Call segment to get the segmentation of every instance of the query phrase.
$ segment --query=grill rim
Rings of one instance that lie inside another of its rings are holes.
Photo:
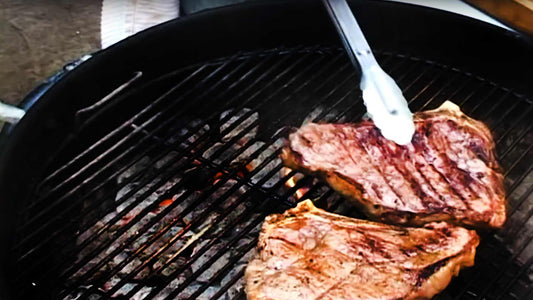
[[[392,69],[393,70],[397,69],[401,66],[403,62],[407,61],[411,63],[416,62],[420,62],[425,63],[429,66],[434,68],[435,67],[445,71],[451,72],[455,75],[445,80],[448,84],[444,85],[436,91],[432,93],[434,95],[426,101],[422,107],[424,107],[429,103],[433,101],[436,95],[440,94],[445,86],[452,82],[456,79],[457,74],[470,78],[473,76],[470,74],[464,73],[459,70],[454,70],[447,66],[435,63],[429,63],[419,58],[408,57],[404,55],[400,54],[389,54],[383,59],[390,58],[394,58],[398,59],[401,58],[401,61],[395,65]],[[505,101],[505,96],[510,94],[513,92],[497,86],[496,86],[500,91],[505,92],[502,96],[498,97],[498,103]],[[531,103],[519,95],[513,95],[517,97],[516,101],[519,102],[523,101],[531,107]],[[421,75],[420,74],[410,81],[413,83],[406,85],[405,89],[411,88],[411,85],[419,79]],[[495,85],[495,83],[482,80],[483,83],[489,86]],[[454,89],[454,93],[460,92],[461,88],[457,89]],[[410,73],[413,69],[409,68],[409,70],[402,73]],[[409,101],[412,102],[416,100],[416,96]],[[334,51],[341,51],[337,47]],[[489,97],[493,93],[488,93],[487,96]],[[468,97],[465,97],[465,102],[468,101]],[[498,127],[499,122],[493,126]],[[434,79],[430,82],[433,82],[437,79]],[[300,54],[305,52],[303,50]],[[381,54],[383,58],[384,54]],[[322,68],[326,68],[323,65]],[[421,93],[419,91],[418,95]],[[511,128],[514,126],[510,126]]]
[[[25,147],[36,149],[40,146],[38,141],[44,139],[39,134],[57,130],[59,135],[65,135],[67,130],[58,128],[72,128],[70,119],[59,116],[54,110],[70,113],[74,108],[59,107],[74,93],[68,86],[86,86],[83,79],[91,78],[88,74],[97,70],[96,65],[108,63],[114,58],[118,58],[119,47],[141,47],[141,39],[157,40],[149,35],[156,35],[160,37],[178,26],[196,26],[196,34],[205,32],[205,28],[200,28],[201,19],[215,17],[222,21],[227,13],[234,14],[236,10],[241,14],[239,22],[243,22],[243,15],[254,11],[259,19],[265,8],[277,11],[282,7],[289,6],[287,14],[291,14],[295,11],[309,15],[322,15],[315,12],[317,5],[311,5],[302,12],[301,5],[303,1],[293,1],[289,4],[281,3],[285,1],[276,1],[272,3],[259,3],[232,7],[207,12],[181,20],[173,21],[148,31],[130,39],[108,51],[104,51],[68,74],[48,91],[41,98],[28,112],[27,116],[8,134],[8,128],[4,129],[1,141],[0,176],[0,220],[0,240],[11,240],[10,235],[13,225],[11,213],[3,213],[13,211],[15,202],[25,198],[23,189],[17,188],[18,184],[25,183],[28,178],[20,175],[21,173],[28,174],[35,174],[33,170],[28,172],[28,165],[39,166],[39,160],[34,156],[29,155],[31,151],[19,151]],[[417,14],[436,16],[438,22],[447,18],[452,19],[462,25],[467,25],[464,31],[483,32],[489,32],[503,40],[509,40],[509,48],[531,48],[531,44],[518,35],[509,33],[504,30],[474,21],[464,17],[403,4],[373,4],[369,2],[363,4],[373,7],[372,9],[388,9],[395,8],[397,14],[398,9]],[[108,76],[99,81],[102,87],[94,92],[103,95],[116,87],[120,82],[124,81],[123,76]],[[57,123],[44,126],[46,130],[31,131],[46,122],[42,122],[49,117]],[[221,51],[231,52],[234,48],[247,49],[242,44],[236,43],[233,47],[225,45]],[[15,161],[9,161],[15,157],[32,160],[27,164],[20,165]],[[82,97],[79,101],[89,104],[99,97]],[[531,71],[531,60],[522,60],[523,67]],[[5,249],[0,249],[1,264],[5,266]],[[369,22],[368,19],[362,18],[362,23]],[[290,34],[284,34],[284,38],[289,38]],[[112,75],[123,73],[123,69]],[[46,152],[46,147],[40,147]],[[125,62],[124,58],[118,61]],[[114,50],[114,55],[110,54]]]

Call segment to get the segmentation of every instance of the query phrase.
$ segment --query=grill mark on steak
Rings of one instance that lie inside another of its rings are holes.
[[[398,164],[396,159],[391,159],[400,156],[397,152],[406,150],[406,147],[397,145],[391,146],[387,146],[379,139],[377,139],[377,144],[381,149],[386,160],[390,163],[401,173],[403,177],[408,179],[407,181],[417,186],[415,187],[411,186],[420,199],[432,198],[432,203],[421,202],[422,205],[429,209],[438,208],[442,208],[443,200],[439,198],[424,192],[424,187],[428,188],[434,195],[438,195],[436,190],[416,167],[413,168],[410,155],[407,154],[408,157],[404,159],[404,168],[401,168]],[[411,173],[411,172],[419,175],[423,182],[419,182]],[[379,135],[378,129],[374,127],[374,131],[377,131],[377,135]],[[436,207],[432,206],[431,204],[435,205]]]
[[[421,190],[420,186],[414,187],[413,182],[416,186],[417,182],[413,180],[413,178],[402,170],[395,162],[394,155],[390,155],[392,154],[387,155],[382,143],[379,139],[376,139],[380,134],[378,129],[373,126],[370,130],[370,135],[374,137],[373,141],[365,141],[361,138],[360,141],[359,146],[365,148],[367,153],[370,155],[370,147],[374,146],[379,153],[380,157],[375,159],[382,159],[389,162],[390,165],[400,174],[406,185],[411,191],[419,197],[426,194]],[[398,193],[397,191],[398,198],[405,206],[405,203],[399,195],[404,193]],[[388,181],[389,186],[393,186],[388,176],[386,178]],[[387,170],[381,170],[382,173],[388,173]],[[371,157],[374,158],[373,154]]]
[[[465,179],[472,191],[476,192],[478,197],[492,197],[496,196],[483,180],[482,182],[481,178],[478,179],[476,175],[472,175],[472,173],[465,170],[462,170],[463,175],[467,177]],[[482,161],[485,167],[484,170],[489,172],[489,175],[496,172],[490,167],[498,164],[492,164],[488,163],[478,156],[481,155],[472,149],[474,145],[478,145],[475,149],[481,147],[477,144],[479,139],[480,138],[470,137],[471,141],[464,146],[464,150],[468,152],[472,155],[472,159],[478,158]],[[448,135],[444,135],[444,137],[447,141],[450,146],[454,143],[450,139]],[[458,125],[454,123],[451,126],[449,121],[447,125],[455,129]],[[464,129],[470,136],[472,135],[468,127]],[[490,139],[487,143],[491,143]],[[473,181],[477,184],[472,184]]]
[[[460,201],[465,205],[467,209],[471,209],[466,197],[461,191],[454,186],[462,183],[458,182],[449,180],[454,178],[453,173],[450,178],[450,173],[445,170],[447,170],[446,166],[448,164],[444,163],[445,167],[443,171],[435,165],[434,160],[430,157],[440,157],[444,160],[447,159],[447,156],[437,153],[439,152],[435,149],[429,149],[428,145],[435,147],[429,140],[426,135],[423,139],[424,139],[424,143],[419,144],[422,148],[422,152],[424,153],[427,162],[430,167],[448,184],[449,190],[453,191]],[[467,186],[463,185],[466,190],[470,188]],[[430,151],[438,154],[435,155],[430,153]]]
[[[501,227],[505,220],[505,197],[503,176],[495,159],[493,142],[488,128],[482,123],[466,116],[453,104],[445,103],[440,109],[414,114],[415,132],[411,143],[405,146],[399,146],[385,139],[371,121],[364,121],[358,124],[307,124],[290,135],[288,146],[281,156],[287,165],[300,171],[325,177],[334,189],[363,207],[367,214],[388,222],[419,225],[436,220],[447,220],[477,226]]]
[[[400,195],[396,189],[392,186],[390,182],[383,173],[384,173],[375,162],[373,158],[368,151],[364,145],[364,141],[360,140],[358,140],[355,144],[360,149],[364,151],[370,159],[369,158],[370,163],[374,169],[381,176],[382,180],[386,183],[390,190],[394,193],[396,197],[393,201],[396,203],[399,202],[403,205],[405,205],[400,196]],[[343,142],[343,145],[347,151],[348,152],[350,153],[350,157],[352,161],[356,164],[358,164],[357,163],[351,154],[352,154]],[[372,187],[375,191],[377,188]]]
[[[475,252],[479,239],[475,231],[453,226],[444,222],[428,224],[425,228],[405,228],[350,218],[326,212],[315,207],[310,200],[305,200],[282,214],[268,216],[262,226],[259,241],[258,253],[249,263],[245,271],[246,293],[249,300],[340,299],[429,299],[445,288],[457,271],[473,264]],[[307,239],[315,239],[316,247],[306,248]],[[283,246],[283,241],[291,243]]]
[[[444,163],[444,168],[447,176],[443,176],[448,182],[450,184],[450,188],[452,189],[460,196],[461,200],[467,208],[468,210],[472,210],[473,208],[470,203],[471,195],[461,193],[461,191],[470,191],[477,199],[481,196],[473,190],[470,185],[472,181],[464,177],[464,171],[457,166],[457,163],[449,158],[445,150],[444,154],[438,154],[443,159]],[[435,147],[434,143],[431,142],[431,138],[426,141],[428,145]],[[462,188],[460,189],[455,188],[455,185],[462,185]],[[431,150],[437,152],[436,148]],[[451,183],[448,179],[452,179]],[[434,163],[433,166],[437,169]],[[440,170],[437,171],[440,173]]]
[[[398,193],[391,185],[380,170],[378,166],[376,165],[366,149],[358,143],[354,144],[357,145],[359,150],[361,150],[367,154],[371,158],[367,160],[375,171],[376,175],[377,173],[387,185],[390,190],[397,198],[393,201],[398,201],[404,204],[400,197]],[[351,152],[349,147],[342,141],[347,139],[344,133],[341,135],[345,138],[339,142],[347,153],[354,164],[357,164],[352,152]],[[383,195],[376,183],[371,185],[373,190],[377,195],[378,197],[382,197]]]
[[[465,209],[471,209],[471,207],[468,201],[466,201],[464,197],[461,194],[458,189],[456,189],[454,185],[450,182],[446,176],[437,169],[433,164],[429,164],[429,165],[448,185],[448,189],[454,193],[465,207],[467,208]]]
[[[419,287],[432,275],[438,271],[448,263],[451,259],[452,258],[448,257],[441,260],[426,267],[418,272],[415,287]]]
[[[413,153],[412,155],[414,162],[414,169],[425,181],[430,188],[434,191],[441,203],[443,209],[450,209],[445,205],[453,202],[454,203],[459,203],[463,204],[464,202],[459,194],[442,173],[438,172],[434,166],[426,159],[420,160],[420,156],[415,154],[424,152],[423,144],[420,137],[421,133],[420,132],[416,132],[413,137],[412,144],[406,146],[407,150]]]

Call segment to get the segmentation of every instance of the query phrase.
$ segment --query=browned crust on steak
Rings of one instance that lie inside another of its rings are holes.
[[[494,143],[489,130],[484,124],[465,115],[453,104],[447,103],[438,109],[414,114],[416,130],[411,144],[407,146],[400,146],[382,137],[371,121],[364,121],[358,124],[311,124],[305,125],[289,137],[289,146],[283,149],[281,156],[284,162],[288,167],[322,178],[335,190],[351,200],[371,218],[389,223],[419,226],[432,221],[447,221],[468,226],[497,228],[503,226],[506,219],[506,205],[502,174],[494,155]],[[358,156],[342,163],[335,163],[336,154],[331,155],[332,165],[324,163],[316,165],[313,159],[321,155],[324,162],[328,156],[315,149],[316,145],[323,142],[339,148],[340,156],[357,150]],[[380,188],[384,186],[393,192],[388,195],[371,194],[363,185],[371,186],[372,180],[376,180],[375,184]],[[351,177],[341,170],[348,164],[360,169],[370,167],[367,173]],[[392,183],[384,169],[393,171],[403,183]],[[327,130],[329,140],[308,140],[313,134],[318,135]],[[376,161],[372,163],[358,161],[359,160]],[[372,167],[375,172],[370,175]],[[395,203],[391,203],[396,196]]]
[[[472,266],[474,262],[475,252],[479,239],[475,231],[453,226],[446,223],[432,223],[423,228],[404,228],[345,217],[316,208],[310,200],[306,200],[282,214],[269,215],[264,221],[258,243],[257,254],[249,263],[245,271],[246,293],[249,300],[291,299],[429,299],[444,289],[463,267]]]

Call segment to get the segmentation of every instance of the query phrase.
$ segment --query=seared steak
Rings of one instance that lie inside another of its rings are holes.
[[[289,144],[281,154],[286,166],[308,173],[319,175],[329,183],[331,187],[356,203],[371,217],[388,223],[419,225],[434,221],[450,221],[461,224],[483,227],[501,227],[506,220],[505,197],[502,175],[494,156],[494,143],[489,130],[484,124],[463,114],[455,104],[446,101],[439,109],[416,113],[414,117],[416,130],[411,143],[404,147],[384,138],[371,121],[364,121],[358,124],[306,124],[289,136]]]
[[[473,265],[475,253],[479,240],[475,231],[453,226],[444,222],[427,224],[425,228],[405,228],[350,218],[326,212],[315,207],[310,200],[306,200],[282,214],[269,215],[264,222],[259,239],[258,252],[248,265],[245,272],[247,298],[251,300],[284,299],[429,299],[444,289],[461,268]]]

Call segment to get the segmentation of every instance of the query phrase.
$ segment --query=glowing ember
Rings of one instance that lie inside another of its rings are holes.
[[[219,172],[217,172],[214,177],[213,184],[214,185],[218,183],[224,174],[225,173]]]
[[[287,180],[285,184],[288,189],[292,188],[296,186],[296,184],[301,178],[298,177],[298,174],[296,174]],[[307,187],[302,187],[298,189],[297,189],[295,193],[294,194],[296,198],[296,200],[300,200],[309,190],[309,188]],[[284,167],[283,166],[282,171],[283,176],[285,176],[289,174],[292,170],[290,168]]]
[[[173,203],[174,199],[170,198],[172,199],[166,199],[160,202],[159,205],[161,207],[168,206]]]

